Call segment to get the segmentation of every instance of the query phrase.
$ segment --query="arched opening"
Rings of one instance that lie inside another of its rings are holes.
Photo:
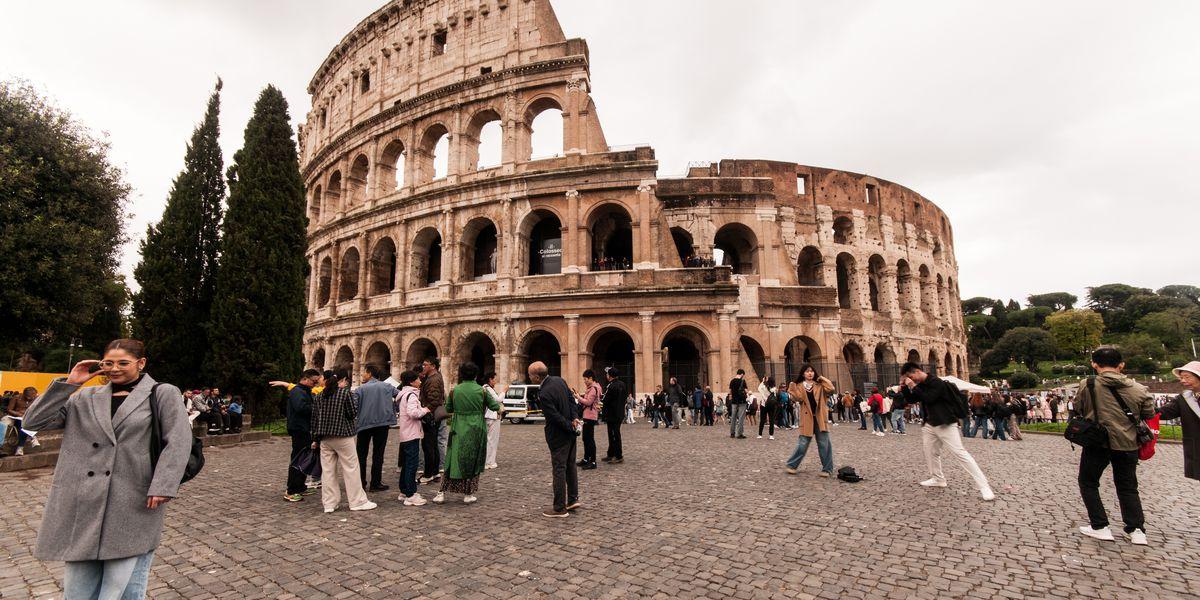
[[[696,267],[701,266],[698,259],[695,255],[693,237],[687,230],[681,227],[672,227],[670,231],[674,245],[680,259],[681,266],[686,267]]]
[[[317,348],[312,355],[310,366],[318,370],[323,370],[325,366],[325,360],[326,360],[324,348]]]
[[[719,265],[732,267],[733,274],[757,274],[757,239],[755,233],[748,227],[739,223],[729,223],[718,230],[714,239],[714,261]]]
[[[327,305],[331,298],[332,268],[332,261],[330,257],[326,257],[320,262],[318,284],[318,306],[322,307]]]
[[[310,224],[315,224],[320,222],[321,212],[321,205],[323,192],[321,186],[317,185],[309,200],[308,215]]]
[[[349,195],[349,199],[347,203],[347,209],[358,207],[364,205],[368,195],[368,181],[369,165],[368,158],[364,155],[360,154],[353,160],[347,181],[347,188]]]
[[[747,373],[753,375],[755,379],[762,380],[768,376],[768,371],[766,357],[765,353],[761,345],[754,339],[743,334],[739,339],[742,352],[746,359],[743,363],[748,362],[752,369]]]
[[[459,348],[456,358],[459,365],[469,361],[479,367],[479,378],[486,373],[496,371],[496,346],[489,336],[481,332],[473,332],[466,337]]]
[[[437,230],[431,227],[426,227],[420,231],[414,239],[412,257],[412,288],[423,288],[431,286],[442,280],[442,242],[440,234]]]
[[[952,374],[957,372],[954,369],[955,363],[952,355],[948,350],[944,356],[943,362],[941,363],[944,367],[947,374]]]
[[[921,293],[921,310],[926,313],[931,314],[935,314],[935,310],[933,305],[935,301],[936,292],[932,290],[932,286],[930,272],[927,266],[923,265],[919,269],[919,282]]]
[[[932,375],[937,375],[941,374],[939,368],[940,368],[939,359],[936,350],[932,349],[928,352],[927,372]]]
[[[561,346],[557,338],[550,332],[543,330],[536,330],[527,335],[521,346],[519,360],[520,372],[513,378],[528,383],[528,366],[535,362],[543,362],[547,367],[550,375],[561,376]]]
[[[444,125],[434,124],[427,129],[421,139],[419,155],[421,159],[418,170],[419,177],[417,182],[426,183],[446,177],[449,172],[449,154],[450,135],[448,130]]]
[[[333,369],[344,369],[353,375],[354,359],[352,350],[347,346],[341,346],[335,354]]]
[[[822,361],[822,354],[818,344],[810,338],[805,336],[797,336],[789,340],[784,349],[785,370],[788,381],[795,381],[801,374],[801,370],[805,364],[813,364],[819,373],[822,371],[822,366],[818,364]]]
[[[335,171],[330,177],[328,184],[326,187],[324,205],[327,212],[337,213],[343,211],[341,204],[342,178],[340,171]]]
[[[856,342],[849,342],[842,348],[842,357],[846,368],[846,372],[852,385],[853,389],[865,392],[870,390],[864,389],[868,379],[868,366],[865,362],[865,356],[861,347]]]
[[[876,345],[874,352],[874,364],[876,371],[875,382],[881,387],[893,385],[900,381],[900,369],[901,365],[897,363],[895,352],[886,344],[881,343]]]
[[[797,270],[798,282],[800,286],[824,286],[823,258],[819,250],[812,246],[807,246],[800,251]]]
[[[589,229],[592,241],[591,270],[596,271],[627,270],[633,268],[633,245],[632,222],[628,213],[620,205],[610,204],[598,209],[591,218]]]
[[[380,182],[381,191],[385,194],[393,190],[399,189],[404,186],[406,151],[404,144],[399,140],[393,140],[386,145],[381,155],[377,169],[378,177],[376,181]],[[387,184],[393,186],[390,190],[386,189]]]
[[[489,219],[481,217],[471,220],[464,229],[462,236],[463,243],[462,262],[462,272],[467,280],[476,281],[494,279],[497,273],[498,253],[498,240],[496,227]]]
[[[419,372],[423,361],[428,358],[435,358],[439,356],[438,350],[434,342],[426,338],[419,338],[411,343],[405,355],[405,367]]]
[[[558,102],[550,98],[541,98],[533,103],[526,112],[525,122],[528,126],[530,140],[527,154],[524,158],[528,160],[560,156],[564,153],[565,143],[565,130],[561,107]]]
[[[524,267],[522,271],[528,275],[545,275],[561,273],[563,258],[561,221],[550,211],[537,210],[525,218],[522,228],[522,241],[527,241],[527,252],[523,253]]]
[[[672,375],[685,390],[689,390],[696,386],[705,387],[710,381],[707,366],[708,339],[702,332],[691,326],[681,326],[668,333],[663,342],[663,369],[661,381],[665,384]]]
[[[856,306],[857,277],[855,259],[849,253],[841,253],[836,258],[837,288],[839,306],[844,309],[849,309]]]
[[[852,244],[854,240],[854,224],[851,218],[844,216],[836,218],[833,223],[834,243],[841,244]]]
[[[372,251],[369,268],[370,288],[370,294],[375,295],[390,293],[396,289],[397,254],[395,244],[390,237],[384,237],[378,241]]]
[[[868,267],[868,289],[871,311],[879,311],[883,309],[880,294],[883,284],[885,265],[884,259],[878,255],[872,255],[869,260]]]
[[[635,348],[633,340],[628,333],[618,328],[611,328],[605,330],[595,337],[590,349],[592,358],[590,367],[594,372],[597,380],[603,387],[605,384],[604,369],[611,367],[616,368],[619,373],[618,378],[624,382],[630,394],[637,391],[635,376]]]
[[[344,251],[340,265],[338,301],[345,301],[350,300],[358,295],[359,283],[360,256],[357,248],[351,247]]]
[[[468,125],[464,147],[466,163],[471,170],[482,170],[501,165],[502,157],[503,133],[501,116],[495,110],[487,109],[475,115]]]
[[[911,269],[907,261],[900,259],[897,264],[896,285],[896,291],[900,310],[904,311],[913,309],[912,294],[912,276]]]
[[[921,356],[918,350],[913,349],[908,352],[906,359],[906,362],[909,362],[920,365],[922,362]]]
[[[390,348],[383,341],[378,341],[371,344],[368,348],[365,355],[365,364],[370,364],[377,365],[384,368],[390,376],[391,372],[391,355]]]

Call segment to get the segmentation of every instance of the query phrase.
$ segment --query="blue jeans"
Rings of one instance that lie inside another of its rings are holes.
[[[989,429],[988,425],[990,420],[988,417],[981,415],[974,415],[974,424],[967,436],[974,438],[982,427],[982,437],[986,439],[988,437]]]
[[[832,473],[834,469],[834,465],[829,434],[827,431],[815,431],[813,436],[799,436],[797,445],[792,455],[787,462],[787,466],[792,469],[798,468],[806,454],[810,444],[814,436],[816,437],[819,454],[822,466],[822,471],[828,473]]]
[[[399,479],[399,489],[404,496],[409,497],[417,492],[417,478],[419,466],[421,443],[420,438],[400,443],[399,453],[401,472]]]
[[[992,419],[993,430],[992,437],[994,439],[999,439],[1002,441],[1007,441],[1008,419]],[[985,433],[985,439],[986,437],[986,431]]]
[[[106,560],[72,561],[66,562],[63,586],[63,600],[141,600],[145,597],[150,569],[154,554],[154,550],[142,555],[119,559]]]
[[[881,414],[876,413],[872,413],[872,419],[873,431],[878,432],[884,432],[884,428]]]
[[[901,433],[905,433],[904,409],[897,409],[892,411],[892,417],[894,430]]]

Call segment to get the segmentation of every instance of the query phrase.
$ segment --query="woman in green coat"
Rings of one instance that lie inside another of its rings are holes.
[[[445,465],[445,473],[440,491],[432,501],[437,504],[444,503],[446,491],[464,494],[464,503],[469,504],[478,500],[474,495],[478,488],[480,474],[484,471],[486,460],[487,430],[484,418],[485,408],[500,412],[501,406],[476,381],[479,369],[474,363],[468,362],[460,366],[458,372],[459,383],[452,389],[447,399],[445,407],[450,416],[449,435]]]

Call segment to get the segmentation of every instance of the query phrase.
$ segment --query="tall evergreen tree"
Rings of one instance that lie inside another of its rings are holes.
[[[223,159],[219,143],[219,112],[221,83],[219,79],[209,99],[203,121],[195,129],[186,150],[183,169],[173,183],[161,221],[149,227],[141,248],[141,261],[133,273],[141,289],[133,298],[133,335],[145,341],[156,378],[183,386],[197,385],[203,382],[202,369],[208,349],[208,329],[214,294],[223,200],[226,190],[223,178]]]
[[[210,341],[208,372],[226,389],[245,395],[251,410],[259,409],[267,393],[267,380],[296,378],[303,364],[301,344],[306,312],[305,283],[308,268],[305,255],[307,219],[305,215],[304,190],[286,100],[278,89],[269,85],[260,95],[245,131],[244,146],[234,155],[234,164],[229,170],[230,195],[224,224]]]

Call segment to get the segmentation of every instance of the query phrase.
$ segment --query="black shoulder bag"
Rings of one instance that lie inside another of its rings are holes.
[[[150,449],[150,454],[152,471],[156,468],[162,449],[165,445],[162,439],[162,429],[158,414],[157,399],[157,389],[160,384],[156,383],[151,388],[149,400],[152,418]],[[199,437],[192,436],[192,442],[189,457],[180,483],[185,483],[198,475],[204,466],[205,460],[203,453],[203,442]]]
[[[1069,420],[1064,433],[1064,437],[1073,444],[1085,448],[1102,448],[1108,446],[1108,434],[1106,428],[1098,422],[1098,417],[1094,420],[1089,420],[1082,416],[1082,410]],[[1098,415],[1097,399],[1095,393],[1095,377],[1088,377],[1087,384],[1088,398],[1092,406],[1093,417]]]

